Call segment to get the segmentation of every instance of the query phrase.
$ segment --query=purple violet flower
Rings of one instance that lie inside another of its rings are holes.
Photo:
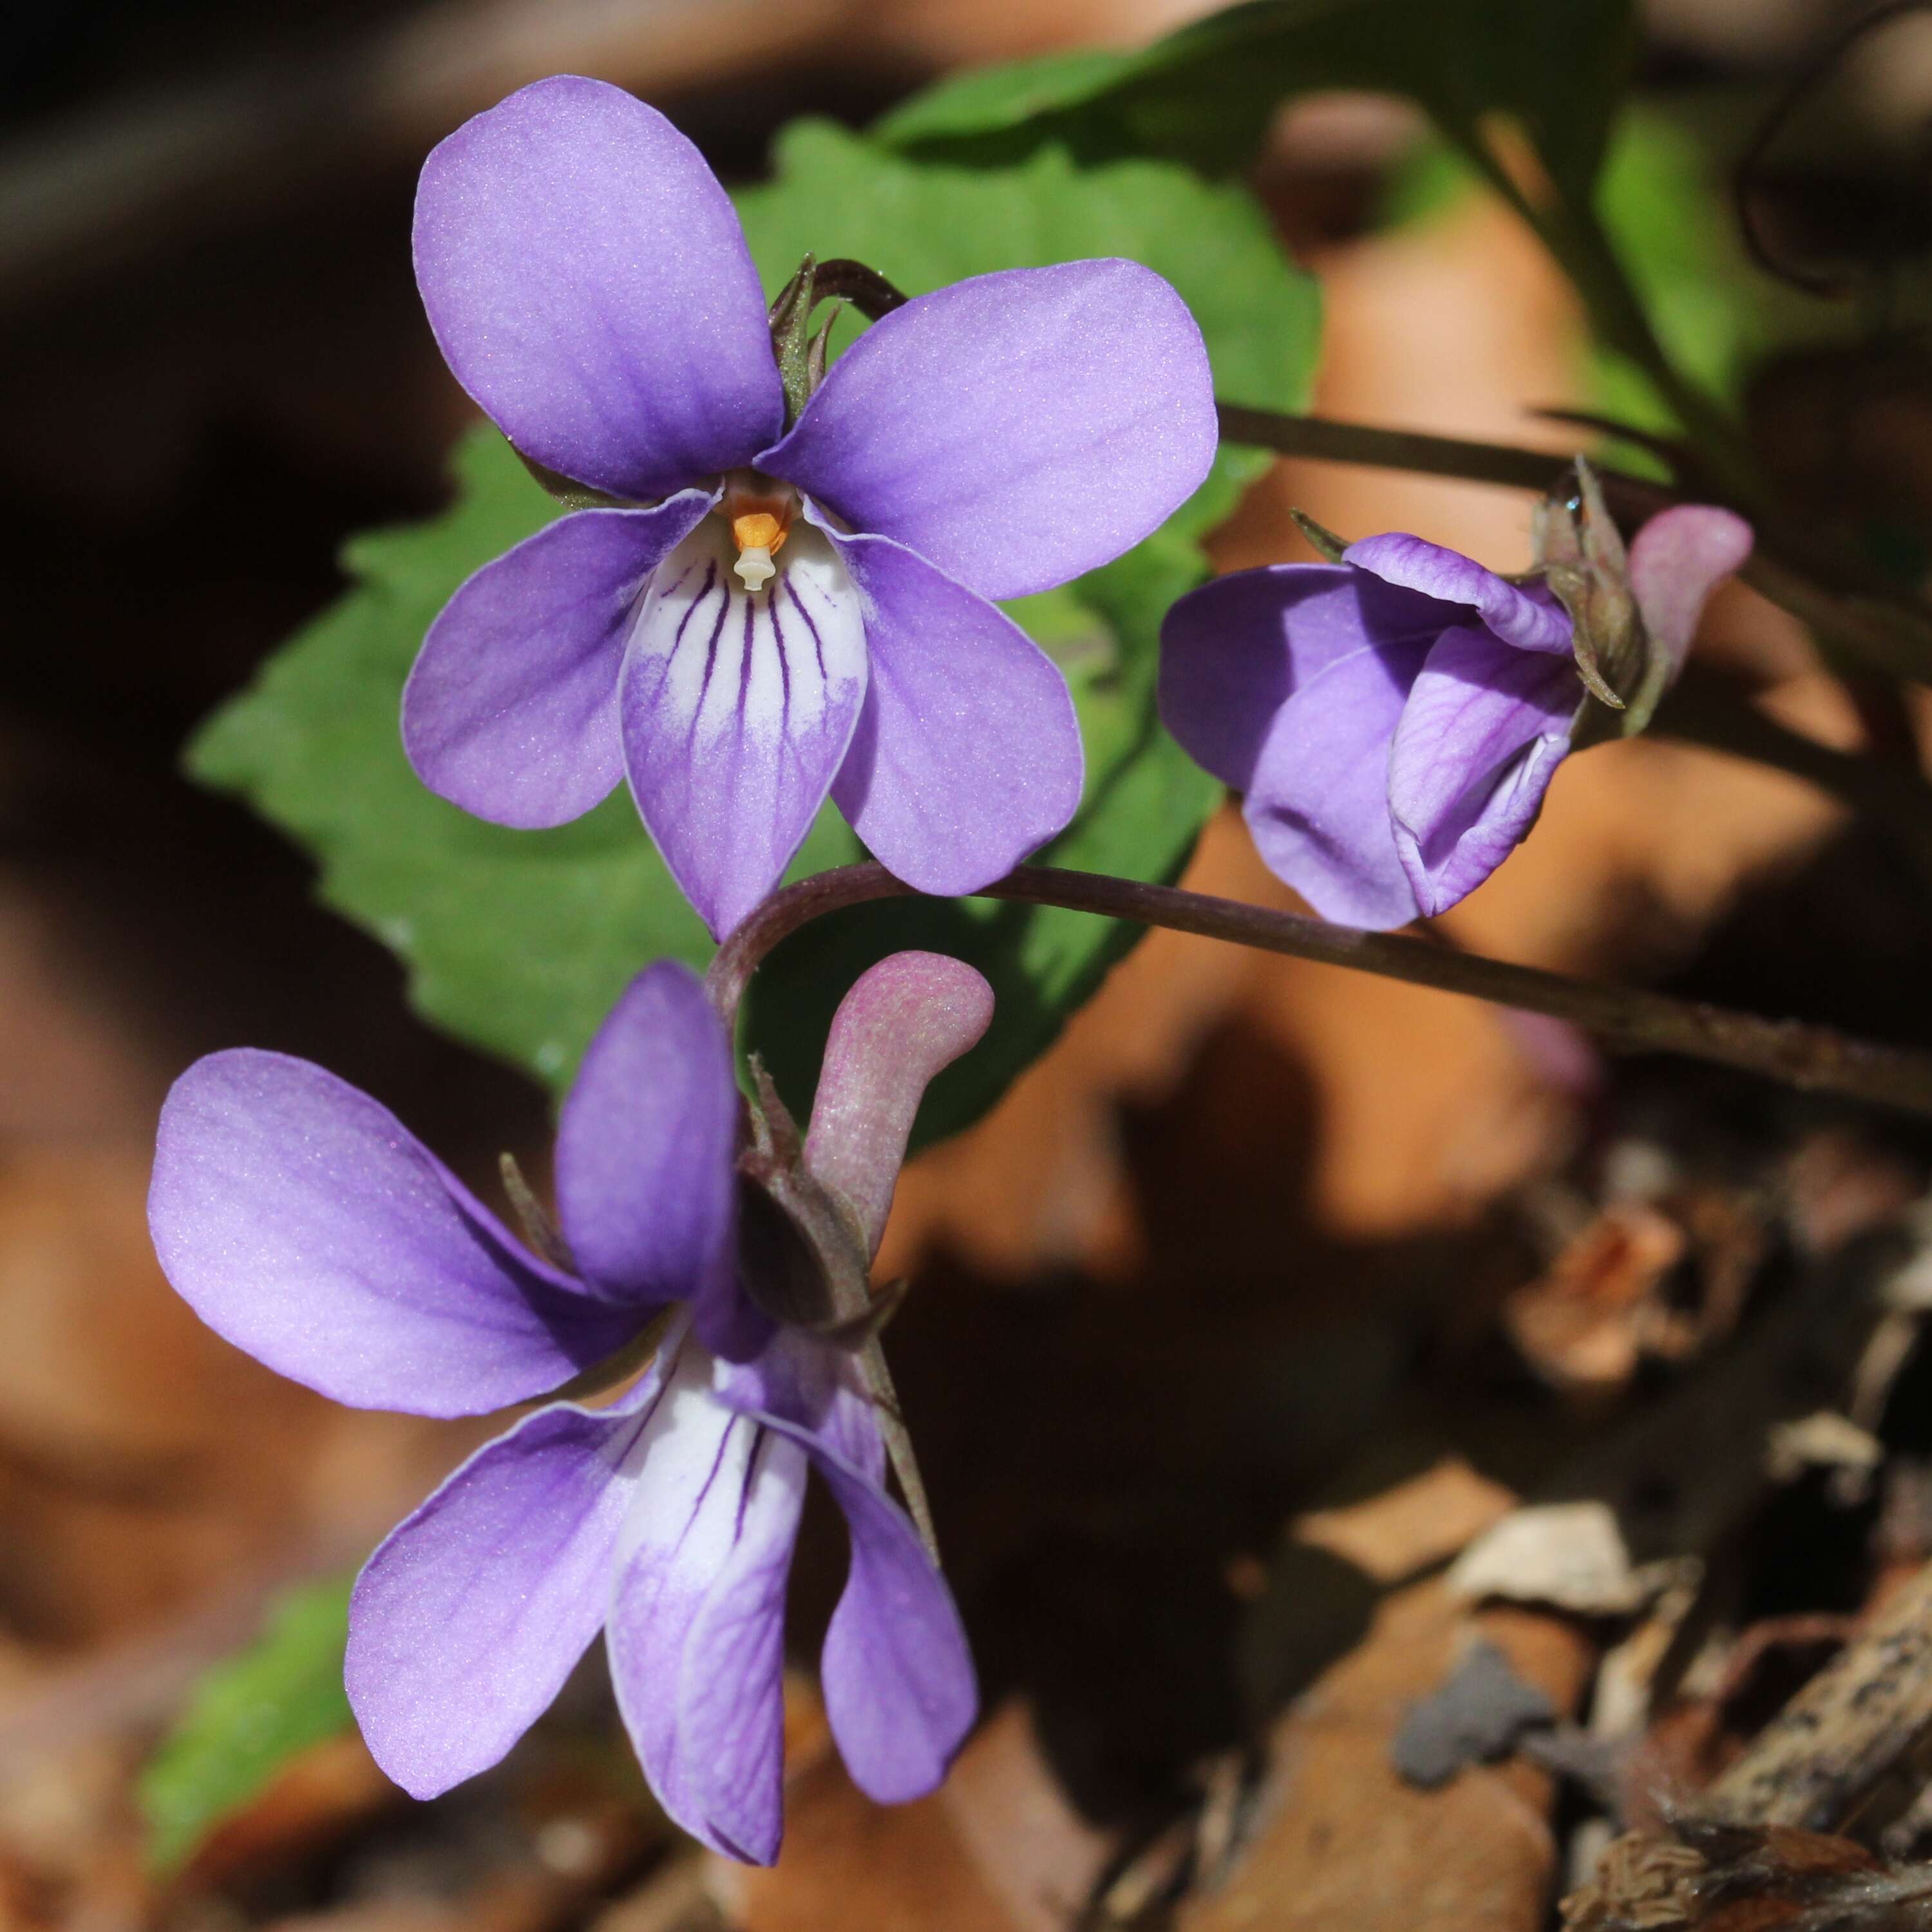
[[[637,1340],[656,1311],[682,1303],[648,1372],[604,1408],[553,1400],[478,1450],[377,1548],[355,1587],[345,1672],[350,1701],[377,1762],[412,1795],[431,1796],[496,1763],[544,1709],[601,1628],[621,1711],[652,1786],[673,1819],[713,1849],[754,1862],[775,1858],[782,1831],[782,1653],[785,1584],[808,1467],[818,1471],[847,1519],[852,1564],[821,1654],[826,1714],[855,1782],[881,1802],[909,1800],[936,1786],[976,1713],[974,1673],[953,1600],[912,1522],[886,1491],[880,1426],[850,1349],[759,1312],[738,1279],[740,1103],[724,1029],[688,970],[662,962],[635,979],[592,1042],[562,1111],[555,1158],[562,1266],[522,1244],[377,1102],[308,1061],[246,1048],[208,1056],[180,1078],[163,1110],[149,1204],[155,1246],[172,1285],[217,1332],[281,1372],[345,1403],[440,1417],[477,1414],[544,1396]],[[873,968],[848,994],[835,1021],[802,1166],[867,1258],[878,1245],[919,1097],[930,1077],[978,1039],[992,1016],[991,989],[972,968],[936,955],[900,953]]]
[[[694,147],[658,113],[608,83],[560,76],[527,86],[448,136],[424,164],[413,231],[417,279],[434,334],[455,376],[520,452],[566,478],[638,506],[568,514],[471,577],[431,627],[403,700],[405,747],[426,784],[481,818],[531,829],[581,815],[623,777],[678,884],[720,936],[775,885],[829,793],[878,859],[920,890],[956,895],[985,885],[1064,827],[1079,802],[1083,765],[1076,713],[1060,672],[992,602],[1054,587],[1116,556],[1160,524],[1204,478],[1217,441],[1210,373],[1198,328],[1169,284],[1137,263],[1113,259],[986,274],[915,298],[874,323],[838,362],[790,425],[760,283],[732,206]]]
[[[1264,862],[1323,916],[1380,930],[1445,910],[1482,883],[1530,830],[1556,767],[1568,753],[1586,688],[1576,668],[1571,618],[1546,584],[1514,584],[1456,552],[1410,535],[1389,532],[1350,544],[1337,564],[1284,564],[1234,573],[1185,595],[1164,620],[1159,701],[1167,727],[1198,764],[1244,795],[1244,815]],[[1679,506],[1651,518],[1630,543],[1628,580],[1665,682],[1681,668],[1708,593],[1748,555],[1752,535],[1742,518],[1713,506]]]

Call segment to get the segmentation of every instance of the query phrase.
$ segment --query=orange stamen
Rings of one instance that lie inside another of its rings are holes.
[[[740,551],[755,548],[773,554],[782,547],[789,533],[787,523],[768,511],[760,510],[735,516],[730,524],[734,540]]]

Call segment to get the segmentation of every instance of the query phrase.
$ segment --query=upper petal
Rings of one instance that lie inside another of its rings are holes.
[[[1110,560],[1155,528],[1204,481],[1217,446],[1211,377],[1199,330],[1177,292],[1160,277],[1132,261],[1103,260],[982,274],[915,298],[876,322],[842,355],[785,439],[758,460],[798,484],[858,529],[898,539],[984,596],[1003,598],[1042,590]]]
[[[1344,560],[1384,580],[1448,603],[1472,607],[1497,638],[1520,650],[1568,656],[1574,648],[1572,621],[1552,595],[1539,587],[1522,588],[1456,551],[1411,535],[1390,532],[1362,539],[1346,548]],[[1453,614],[1444,614],[1444,622],[1455,621]]]
[[[1064,676],[1034,642],[998,610],[909,550],[882,538],[842,538],[839,544],[864,597],[871,677],[862,715],[832,790],[836,803],[873,854],[898,877],[922,891],[951,896],[974,892],[1000,877],[1066,826],[1079,805],[1084,768],[1077,718]]]
[[[662,1390],[658,1366],[610,1408],[597,1412],[564,1404],[540,1410],[474,1454],[380,1545],[359,1576],[351,1601],[344,1684],[366,1742],[385,1773],[416,1798],[428,1798],[497,1762],[552,1701],[604,1620],[619,1534],[641,1472],[640,1436]],[[674,1339],[658,1359],[676,1356]]]
[[[556,1146],[556,1190],[562,1232],[587,1282],[646,1306],[680,1300],[693,1303],[699,1339],[729,1353],[747,1324],[736,1282],[734,1156],[740,1105],[730,1043],[696,975],[678,962],[659,961],[632,981],[592,1040],[561,1113]]]
[[[768,1864],[776,1855],[782,1826],[782,1629],[785,1580],[803,1495],[805,1459],[799,1448],[715,1400],[706,1364],[684,1363],[644,1439],[647,1476],[626,1522],[608,1630],[613,1678],[621,1712],[652,1788],[669,1816],[705,1844],[732,1857]]]
[[[1445,910],[1486,879],[1531,828],[1554,769],[1568,751],[1571,724],[1582,690],[1571,663],[1512,650],[1478,626],[1445,632],[1418,676],[1394,738],[1388,763],[1388,798],[1402,864],[1424,913]]]
[[[478,571],[459,589],[431,626],[404,690],[401,721],[405,748],[418,775],[432,790],[481,818],[527,830],[561,824],[586,812],[612,788],[622,772],[616,694],[623,641],[646,580],[704,514],[711,497],[692,490],[651,510],[587,510],[560,518]]]
[[[202,1058],[177,1081],[161,1113],[148,1210],[157,1252],[171,1282],[211,1328],[278,1371],[346,1404],[437,1416],[479,1414],[542,1394],[614,1351],[637,1327],[633,1313],[600,1303],[526,1253],[385,1107],[316,1065],[275,1053],[239,1048]]]
[[[697,149],[660,114],[616,86],[578,76],[556,76],[530,85],[466,123],[436,147],[424,164],[416,204],[414,248],[416,278],[437,344],[460,383],[522,452],[566,476],[626,498],[662,497],[703,476],[741,464],[780,432],[784,408],[759,280],[730,202]]]
[[[632,633],[620,694],[628,780],[642,816],[673,874],[716,937],[722,938],[774,887],[810,828],[854,732],[867,682],[866,625],[844,564],[823,532],[802,521],[791,528],[772,581],[758,592],[747,591],[732,571],[736,554],[722,519],[706,518],[671,555],[653,581]]]
[[[1745,520],[1720,507],[1680,504],[1648,519],[1630,542],[1628,561],[1631,584],[1653,646],[1666,654],[1673,680],[1690,647],[1706,602],[1720,581],[1742,567],[1753,548],[1753,531]]]
[[[1395,850],[1386,794],[1388,750],[1411,683],[1450,609],[1348,566],[1287,565],[1232,574],[1187,594],[1171,609],[1162,626],[1160,699],[1162,718],[1185,748],[1208,770],[1246,794],[1245,815],[1264,861],[1324,916],[1382,928],[1413,918],[1416,904]]]

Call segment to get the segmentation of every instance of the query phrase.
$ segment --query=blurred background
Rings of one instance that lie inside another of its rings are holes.
[[[1390,1718],[1439,1670],[1440,1604],[1382,1594],[1496,1519],[1667,1357],[1630,1312],[1668,1280],[1696,1353],[1774,1238],[1828,1246],[1920,1192],[1924,1136],[1678,1066],[1604,1066],[1569,1035],[1441,995],[1156,934],[991,1118],[908,1173],[881,1269],[916,1279],[894,1354],[986,1681],[987,1720],[944,1794],[888,1816],[844,1785],[802,1678],[795,1700],[791,1839],[775,1873],[744,1875],[677,1849],[616,1747],[595,1670],[504,1770],[428,1808],[391,1791],[349,1734],[304,1750],[172,1871],[153,1865],[140,1772],[210,1664],[252,1638],[279,1592],[342,1570],[478,1438],[472,1429],[338,1411],[229,1349],[172,1297],[148,1250],[142,1209],[154,1119],[170,1080],[198,1053],[242,1042],[310,1055],[374,1092],[468,1175],[487,1178],[503,1148],[541,1165],[548,1109],[537,1088],[415,1020],[391,956],[310,900],[307,861],[242,808],[177,776],[183,740],[287,633],[336,595],[345,536],[435,510],[470,406],[440,364],[413,292],[406,239],[416,170],[445,132],[527,80],[568,70],[620,82],[670,114],[730,183],[757,178],[776,129],[806,112],[859,123],[952,68],[1064,46],[1142,40],[1204,9],[1177,0],[21,0],[0,24],[0,1924],[29,1927],[658,1928],[1049,1928],[1075,1922],[1374,1925],[1414,1886],[1449,1886],[1414,1923],[1535,1926],[1562,1876],[1546,1778],[1520,1767],[1426,1814],[1382,1762]],[[1452,944],[1582,973],[1642,977],[1894,1039],[1923,1038],[1932,905],[1908,856],[1799,780],[1677,743],[1645,740],[1566,765],[1528,847],[1442,926]],[[1474,192],[1402,206],[1423,130],[1410,109],[1370,98],[1320,97],[1283,116],[1254,184],[1328,304],[1318,409],[1341,417],[1562,448],[1539,408],[1602,406],[1566,287],[1513,218]],[[1932,381],[1916,334],[1880,329],[1856,358],[1803,348],[1766,359],[1748,398],[1759,446],[1822,505],[1879,502],[1904,544],[1932,538]],[[1839,139],[1792,156],[1764,216],[1780,250],[1922,251],[1932,232],[1919,133],[1932,111],[1932,27],[1838,79],[1839,128],[1904,130],[1868,179]],[[1651,0],[1642,75],[1658,110],[1730,146],[1857,9],[1834,0]],[[1223,568],[1302,554],[1289,506],[1345,532],[1408,527],[1512,569],[1528,561],[1528,503],[1516,495],[1361,470],[1282,464],[1216,539]],[[1784,723],[1844,748],[1884,730],[1784,616],[1735,586],[1713,608],[1704,648]],[[1334,1694],[1305,1738],[1330,1808],[1250,1847],[1229,1883],[1207,1886],[1268,1770],[1273,1714],[1317,1677]],[[1825,1603],[1794,1605],[1781,1568],[1853,1534],[1822,1504],[1739,1585],[1748,1614],[1848,1610],[1871,1583],[1868,1537]],[[1506,1633],[1520,1670],[1573,1700],[1595,1653],[1574,1627],[1522,1612]],[[1204,838],[1190,883],[1286,904],[1227,814]],[[838,1577],[837,1537],[816,1536],[799,1582],[808,1618]],[[1564,1256],[1610,1313],[1548,1286]]]

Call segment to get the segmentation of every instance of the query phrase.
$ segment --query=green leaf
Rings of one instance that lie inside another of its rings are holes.
[[[241,794],[316,858],[321,897],[391,946],[410,966],[411,999],[424,1015],[454,1034],[554,1082],[566,1078],[596,1026],[633,971],[664,954],[702,963],[712,950],[702,924],[669,880],[621,793],[578,822],[546,832],[519,832],[476,820],[425,790],[404,758],[397,724],[401,689],[427,627],[457,586],[476,567],[543,525],[557,508],[495,432],[478,428],[458,446],[455,506],[431,522],[353,539],[344,560],[357,586],[269,661],[253,686],[218,712],[189,748],[189,770],[206,784]]]
[[[1768,276],[1750,260],[1738,232],[1724,160],[1712,144],[1734,145],[1729,128],[1704,129],[1659,104],[1644,103],[1624,118],[1610,152],[1598,194],[1601,218],[1671,361],[1703,388],[1733,404],[1741,400],[1748,376],[1778,347],[1844,332],[1847,320],[1841,306],[1820,301]],[[1640,428],[1668,431],[1677,425],[1642,377],[1618,359],[1599,356],[1596,369],[1605,411]]]
[[[353,588],[267,664],[256,683],[215,716],[190,748],[189,769],[206,783],[241,794],[314,854],[326,901],[383,939],[408,964],[412,1000],[432,1022],[560,1086],[629,976],[666,954],[702,965],[713,950],[621,794],[578,823],[548,832],[519,832],[476,821],[424,790],[404,759],[396,724],[400,689],[429,622],[466,575],[556,513],[500,436],[479,428],[458,450],[456,502],[431,522],[357,538],[345,556]],[[898,154],[830,124],[803,122],[779,142],[775,179],[739,197],[748,238],[768,287],[777,288],[806,252],[863,259],[912,293],[992,268],[1114,254],[1142,260],[1173,282],[1200,321],[1222,394],[1264,408],[1303,404],[1316,359],[1319,308],[1313,283],[1284,260],[1251,196],[1170,163],[1133,159],[1088,166],[1051,146],[1000,166],[970,166]],[[1046,857],[1142,877],[1168,876],[1181,864],[1218,792],[1159,730],[1153,704],[1158,624],[1169,602],[1205,574],[1196,538],[1223,518],[1266,459],[1228,449],[1196,497],[1140,549],[1075,584],[1010,607],[1069,676],[1088,748],[1088,785],[1079,816]],[[1077,914],[977,907],[934,910],[952,949],[986,970],[999,998],[994,1030],[922,1121],[926,1135],[966,1124],[1041,1049],[1134,937]],[[794,1096],[808,1094],[828,1002],[867,961],[864,946],[844,940],[844,982],[824,986],[788,957],[764,972],[748,1033]],[[795,877],[862,856],[853,834],[828,807],[792,868]],[[929,915],[910,905],[885,912],[870,928],[880,947]]]
[[[1486,116],[1507,114],[1522,125],[1559,188],[1585,201],[1600,163],[1634,48],[1634,16],[1624,0],[1249,0],[1138,50],[1064,55],[966,74],[920,94],[880,123],[879,136],[899,147],[1010,153],[1024,141],[1061,140],[1088,154],[1134,151],[1172,155],[1214,171],[1240,165],[1258,147],[1272,114],[1283,98],[1313,89],[1354,87],[1406,94],[1421,103],[1466,147],[1483,141]]]
[[[161,1872],[178,1869],[223,1820],[250,1802],[298,1754],[347,1730],[354,1722],[342,1682],[350,1577],[334,1577],[290,1592],[277,1602],[257,1642],[210,1670],[141,1775],[136,1797],[148,1828],[149,1861]]]

